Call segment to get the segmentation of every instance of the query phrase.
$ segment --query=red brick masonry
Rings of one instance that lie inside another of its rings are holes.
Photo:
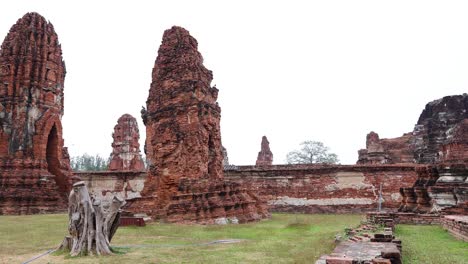
[[[66,210],[67,198],[71,185],[70,177],[71,173],[68,152],[64,145],[61,120],[64,110],[64,91],[65,65],[62,58],[62,52],[54,26],[38,13],[27,13],[13,25],[2,43],[0,51],[0,214],[30,214],[62,211]]]
[[[283,212],[328,213],[356,213],[376,210],[378,205],[378,196],[380,185],[382,183],[383,209],[397,210],[402,200],[399,191],[400,187],[412,187],[418,176],[415,169],[420,165],[410,164],[386,165],[275,165],[266,167],[246,166],[232,166],[225,171],[225,178],[249,187],[267,199],[272,211]]]
[[[203,58],[198,49],[198,42],[186,29],[175,26],[164,32],[162,43],[159,48],[152,74],[152,81],[146,107],[141,113],[146,127],[147,135],[145,148],[149,164],[148,175],[140,197],[128,202],[126,209],[131,214],[144,213],[154,218],[172,222],[196,222],[200,223],[227,222],[244,222],[256,220],[269,216],[266,203],[245,187],[237,183],[224,181],[220,123],[221,109],[217,102],[218,89],[210,86],[214,74],[203,65]]]
[[[468,215],[448,215],[442,217],[442,224],[443,228],[447,230],[455,237],[464,241],[468,241]]]

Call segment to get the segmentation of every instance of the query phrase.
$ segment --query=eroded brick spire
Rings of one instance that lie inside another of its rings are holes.
[[[68,152],[64,145],[61,120],[64,110],[64,90],[65,67],[62,57],[62,52],[54,26],[38,13],[27,13],[13,25],[2,43],[0,51],[0,180],[2,184],[2,190],[0,194],[0,214],[51,212],[62,210],[66,208],[66,198],[71,185],[70,181],[71,171]]]
[[[115,127],[114,128],[112,148],[113,149],[110,157],[109,170],[130,171],[141,171],[146,170],[141,156],[139,140],[140,136],[137,121],[134,117],[129,114],[124,114],[119,118]]]
[[[152,73],[152,81],[146,108],[141,113],[146,126],[147,136],[145,148],[150,166],[141,199],[137,199],[129,203],[128,210],[135,213],[144,212],[154,217],[173,222],[199,222],[210,223],[231,217],[234,221],[245,222],[259,219],[268,215],[265,203],[235,183],[224,181],[223,168],[223,159],[220,129],[220,116],[221,110],[217,103],[218,89],[211,86],[212,72],[203,66],[203,59],[198,50],[198,42],[183,28],[174,26],[164,32],[163,38]]]
[[[261,145],[261,149],[258,155],[256,163],[257,166],[265,166],[272,165],[273,159],[273,154],[270,149],[269,144],[269,142],[266,136],[263,136],[262,138]]]

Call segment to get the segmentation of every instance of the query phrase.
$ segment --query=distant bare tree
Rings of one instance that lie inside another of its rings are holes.
[[[313,164],[318,163],[333,164],[337,164],[339,161],[337,155],[333,153],[329,153],[329,148],[325,146],[322,142],[314,141],[305,141],[300,144],[303,147],[299,150],[295,150],[288,153],[286,159],[288,164]]]

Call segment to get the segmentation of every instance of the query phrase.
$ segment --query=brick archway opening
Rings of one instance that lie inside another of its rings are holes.
[[[46,153],[47,167],[48,171],[55,176],[55,180],[58,186],[61,191],[65,192],[67,188],[65,177],[60,168],[61,168],[59,150],[59,140],[56,125],[54,124],[51,129],[48,136],[47,141]]]

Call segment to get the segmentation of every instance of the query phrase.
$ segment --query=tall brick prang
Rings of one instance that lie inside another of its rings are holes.
[[[270,149],[269,144],[269,142],[266,136],[263,136],[262,138],[261,145],[261,149],[259,153],[256,161],[256,165],[259,166],[267,166],[272,165],[273,159],[273,154]]]
[[[259,219],[268,215],[265,205],[256,196],[242,188],[239,184],[224,181],[220,125],[221,110],[217,102],[218,88],[210,86],[213,76],[211,71],[205,68],[202,57],[198,50],[198,42],[183,28],[175,26],[165,31],[152,74],[152,81],[146,108],[142,112],[147,131],[146,152],[150,166],[142,195],[144,197],[129,202],[128,210],[135,213],[144,212],[156,218],[172,222],[196,222],[211,223],[228,220],[244,222]]]
[[[63,143],[61,118],[64,112],[64,91],[65,65],[62,58],[62,50],[52,24],[39,14],[35,13],[27,13],[13,25],[3,42],[0,51],[0,214],[23,214],[60,211],[66,209],[66,197],[70,189],[71,170],[68,157],[68,152]]]
[[[110,156],[109,170],[116,171],[114,170],[123,171],[145,171],[145,166],[140,151],[139,137],[139,132],[137,120],[129,114],[124,114],[118,119],[117,124],[114,128],[112,148],[113,150]]]

